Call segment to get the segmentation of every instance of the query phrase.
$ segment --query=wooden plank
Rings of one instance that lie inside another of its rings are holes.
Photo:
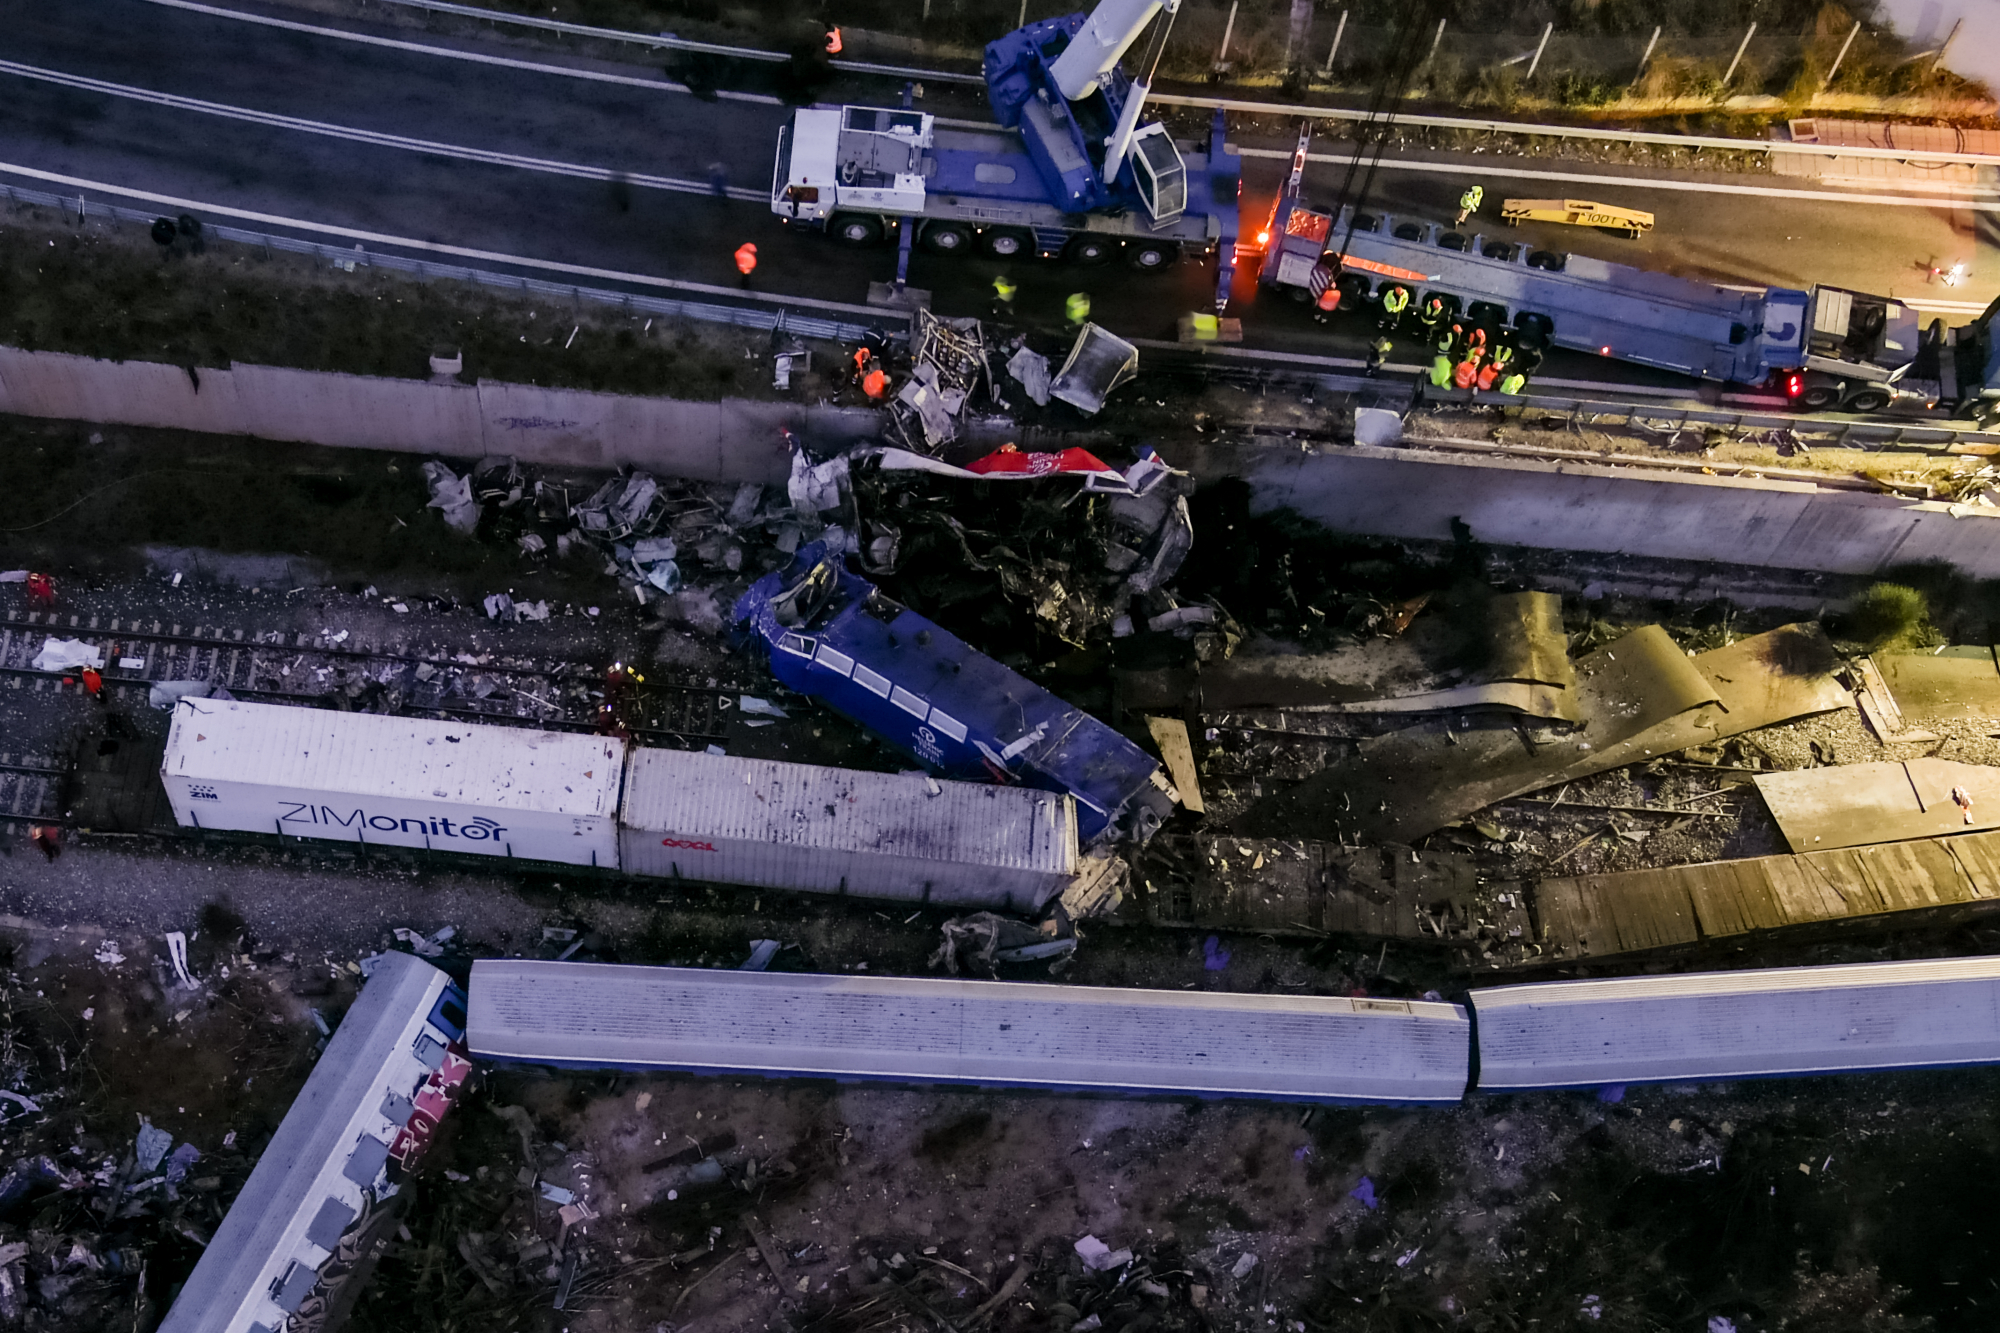
[[[1689,894],[1689,876],[1677,871],[1659,872],[1620,886],[1619,891],[1607,894],[1612,916],[1617,923],[1621,940],[1628,949],[1651,949],[1696,942],[1699,938],[1697,916]]]
[[[1806,857],[1764,857],[1766,883],[1772,895],[1775,910],[1785,925],[1841,918],[1849,913],[1849,903],[1835,889],[1816,862]]]
[[[1860,854],[1864,849],[1842,849],[1829,852],[1809,853],[1803,858],[1823,876],[1829,890],[1844,905],[1844,910],[1828,913],[1824,919],[1851,916],[1874,915],[1891,909],[1869,872],[1867,860]]]
[[[1946,850],[1950,852],[1965,877],[1969,893],[1974,900],[2000,899],[2000,833],[1962,835],[1945,841]]]
[[[1183,807],[1193,813],[1206,813],[1186,722],[1182,719],[1148,715],[1146,719],[1149,730],[1165,763]]]

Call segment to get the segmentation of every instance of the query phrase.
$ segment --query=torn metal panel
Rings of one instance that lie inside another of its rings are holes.
[[[1942,720],[1965,719],[2000,719],[2000,673],[1989,653],[1977,658],[1923,654],[1881,655],[1874,659],[1896,708],[1905,719]]]
[[[1986,832],[1788,855],[1544,880],[1534,894],[1542,961],[1570,960],[1668,948],[1774,930],[1878,919],[1902,913],[1943,913],[1947,918],[2000,902],[2000,833]]]
[[[1092,323],[1085,323],[1049,390],[1053,397],[1070,404],[1092,416],[1102,409],[1108,394],[1137,375],[1138,351],[1135,346]]]
[[[1542,719],[1580,723],[1583,719],[1560,615],[1560,599],[1551,594],[1523,593],[1492,597],[1482,619],[1481,665],[1469,672],[1444,665],[1460,655],[1462,648],[1449,617],[1431,616],[1395,637],[1364,639],[1327,654],[1234,659],[1201,673],[1201,706],[1208,711],[1272,708],[1300,711],[1369,713],[1428,712],[1497,707]]]
[[[1236,822],[1242,832],[1410,842],[1498,800],[1647,756],[1638,742],[1651,729],[1717,700],[1717,690],[1663,630],[1647,625],[1576,662],[1578,703],[1584,725],[1567,736],[1532,737],[1511,727],[1460,728],[1437,722],[1371,739],[1297,787],[1257,803]]]
[[[2000,768],[1926,758],[1900,762],[1867,763],[1758,775],[1754,781],[1793,851],[1802,852],[1947,835],[1972,830],[2000,828]]]
[[[1050,400],[1051,375],[1048,358],[1033,351],[1023,343],[1011,356],[1005,366],[1009,376],[1022,385],[1030,400],[1039,406],[1046,406]]]

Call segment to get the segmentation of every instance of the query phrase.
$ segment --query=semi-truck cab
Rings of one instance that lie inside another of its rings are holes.
[[[1906,301],[1826,286],[1812,288],[1801,316],[1805,338],[1799,365],[1784,375],[1783,389],[1801,408],[1869,413],[1900,404],[1990,423],[2000,414],[2000,350],[1992,332],[2000,299],[1972,322],[1955,328],[1936,318],[1925,328],[1921,313]]]

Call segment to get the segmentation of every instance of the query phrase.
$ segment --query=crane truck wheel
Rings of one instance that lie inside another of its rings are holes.
[[[925,248],[932,253],[942,255],[958,255],[968,252],[973,242],[972,234],[967,228],[955,223],[934,223],[923,231],[922,242]]]
[[[877,219],[857,214],[844,214],[835,217],[828,225],[828,232],[842,244],[856,248],[869,246],[879,243],[883,237],[883,227]]]
[[[1022,258],[1031,254],[1035,246],[1030,234],[1014,228],[996,227],[986,231],[981,238],[981,247],[987,256],[998,259],[1007,260]]]
[[[1146,273],[1160,272],[1172,266],[1178,256],[1178,247],[1170,243],[1144,241],[1128,243],[1126,250],[1126,262],[1132,269]]]
[[[1115,251],[1114,243],[1098,236],[1082,235],[1071,240],[1065,250],[1065,257],[1069,262],[1081,266],[1095,266],[1104,264],[1112,258]]]
[[[1859,391],[1850,397],[1845,405],[1847,410],[1858,413],[1876,413],[1887,407],[1891,401],[1891,394],[1881,389],[1872,388]]]

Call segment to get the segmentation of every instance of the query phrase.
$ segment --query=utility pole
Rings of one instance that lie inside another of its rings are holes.
[[[1420,70],[1428,67],[1438,51],[1447,20],[1440,18],[1427,54],[1419,68]]]
[[[1830,87],[1844,59],[1861,28],[1862,24],[1858,19],[1851,28],[1822,83],[1822,90]]]
[[[1656,25],[1644,50],[1633,79],[1635,83],[1643,76],[1658,43],[1662,30],[1662,26]]]
[[[1548,22],[1534,52],[1525,76],[1525,81],[1532,81],[1552,33],[1553,23]]]
[[[1747,29],[1725,74],[1722,83],[1724,89],[1730,84],[1737,69],[1758,26],[1754,21]]]
[[[1322,71],[1322,77],[1330,78],[1333,72],[1335,59],[1339,50],[1350,10],[1342,9],[1330,50]]]

